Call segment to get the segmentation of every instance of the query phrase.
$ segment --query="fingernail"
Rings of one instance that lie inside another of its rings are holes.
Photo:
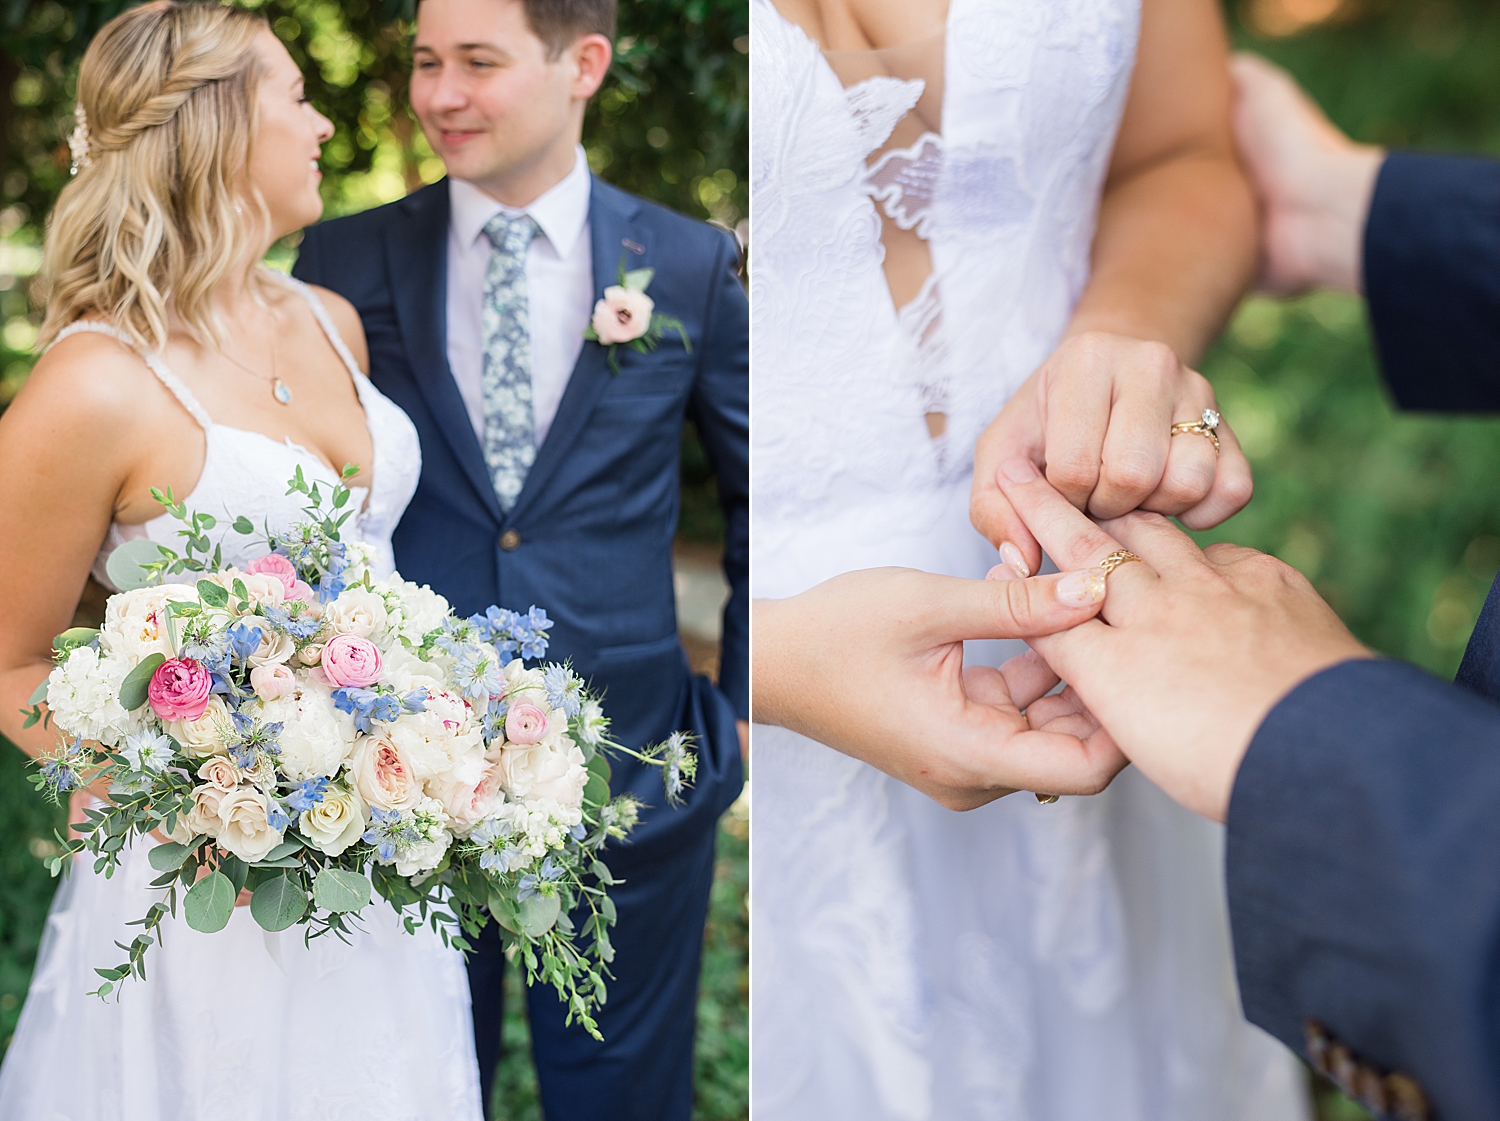
[[[1005,542],[1000,546],[999,554],[1003,562],[1011,567],[1023,578],[1031,576],[1031,572],[1020,550],[1010,542]]]
[[[1039,477],[1039,472],[1034,464],[1027,458],[1023,456],[1013,456],[1002,462],[999,469],[1001,474],[1008,480],[1014,483],[1022,483],[1030,481]]]
[[[1067,573],[1056,585],[1057,600],[1065,606],[1078,607],[1087,606],[1101,602],[1106,596],[1106,573],[1100,566],[1089,569]]]
[[[1021,579],[1021,575],[1007,563],[1003,563],[993,566],[986,574],[986,580],[1006,581]]]

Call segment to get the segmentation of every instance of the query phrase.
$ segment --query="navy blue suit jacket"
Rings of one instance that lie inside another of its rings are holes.
[[[602,345],[585,343],[551,426],[512,510],[502,512],[446,355],[446,257],[449,221],[449,184],[440,181],[392,204],[316,226],[305,232],[294,274],[349,298],[365,325],[372,381],[409,414],[419,431],[423,460],[419,489],[394,535],[395,561],[404,577],[434,587],[465,615],[495,604],[518,610],[541,605],[554,621],[548,659],[566,660],[602,691],[615,739],[637,749],[682,727],[699,735],[700,774],[682,809],[665,807],[659,769],[616,759],[613,788],[636,792],[649,807],[629,842],[612,847],[609,864],[630,868],[709,828],[741,789],[742,773],[734,719],[748,715],[748,309],[732,237],[593,179],[589,220],[596,297],[617,279],[618,266],[656,268],[649,292],[660,312],[680,318],[692,345],[690,353],[674,334],[648,355],[620,348],[620,374],[610,372]],[[732,594],[726,607],[719,686],[691,675],[677,633],[671,552],[678,511],[680,438],[685,417],[693,420],[715,471],[726,520],[725,567]]]
[[[1372,1068],[1403,1072],[1419,1082],[1441,1121],[1500,1119],[1500,586],[1498,582],[1485,605],[1454,685],[1389,660],[1344,663],[1303,682],[1273,709],[1253,739],[1234,785],[1228,820],[1227,870],[1234,944],[1246,1015],[1294,1047],[1302,1045],[1306,1020],[1315,1018]],[[1386,381],[1403,407],[1473,411],[1500,410],[1500,162],[1395,154],[1382,166],[1367,223],[1364,272],[1372,325]]]

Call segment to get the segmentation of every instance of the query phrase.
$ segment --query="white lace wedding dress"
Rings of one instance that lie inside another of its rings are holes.
[[[1134,0],[951,0],[946,37],[886,52],[827,55],[764,0],[752,0],[753,594],[786,597],[845,570],[893,564],[979,578],[998,558],[967,519],[972,446],[989,420],[1055,345],[1087,277],[1097,204],[1132,70],[1139,15]],[[1241,1018],[1230,954],[1218,828],[1181,809],[1130,769],[1103,795],[1044,806],[1022,793],[964,815],[950,812],[866,765],[782,729],[759,726],[754,737],[755,837],[752,896],[752,1090],[757,1121],[1034,1119],[1050,1121],[1290,1121],[1307,1116],[1305,1084],[1292,1055]],[[897,311],[884,272],[880,205],[891,223],[924,238],[932,270],[914,299]],[[976,642],[968,657],[995,663],[1015,650]]]
[[[129,942],[140,929],[126,924],[143,916],[156,897],[145,841],[129,849],[113,879],[94,874],[85,859],[62,881],[52,905],[27,999],[0,1073],[0,1118],[27,1121],[473,1121],[482,1117],[467,979],[462,959],[426,928],[413,937],[403,932],[393,908],[377,898],[349,945],[327,936],[305,947],[299,927],[275,935],[262,931],[246,908],[237,908],[227,928],[211,936],[193,931],[180,919],[164,922],[164,944],[152,947],[146,959],[147,979],[126,979],[108,1002],[85,995],[101,983],[93,968],[123,961],[115,941]],[[307,449],[213,421],[195,398],[155,355],[144,356],[155,374],[205,430],[207,450],[201,477],[187,501],[192,509],[217,515],[226,510],[278,527],[300,519],[302,495],[285,496],[286,482],[298,465],[308,479],[331,487],[337,476]],[[354,380],[373,442],[372,488],[353,491],[363,510],[348,535],[375,545],[390,570],[390,535],[415,490],[421,465],[417,433],[407,416],[359,371],[315,294],[293,279],[282,278],[304,296]],[[179,523],[165,515],[136,527],[112,526],[96,570],[121,539],[143,537],[176,546]],[[246,563],[236,544],[244,539],[229,533],[224,539],[226,563]],[[102,330],[81,323],[68,330]]]

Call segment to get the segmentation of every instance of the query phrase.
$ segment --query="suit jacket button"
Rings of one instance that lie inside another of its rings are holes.
[[[508,529],[500,536],[499,543],[501,549],[508,552],[513,551],[518,547],[521,541],[521,536],[517,530],[513,529]]]

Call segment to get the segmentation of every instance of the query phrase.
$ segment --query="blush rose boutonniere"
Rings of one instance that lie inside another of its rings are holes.
[[[617,350],[622,345],[642,353],[647,353],[656,348],[668,332],[676,332],[686,350],[691,354],[691,345],[682,322],[677,318],[656,313],[654,300],[645,292],[654,277],[654,269],[650,267],[626,271],[623,256],[618,271],[618,283],[605,289],[602,298],[596,302],[591,321],[584,334],[585,339],[607,347],[607,361],[612,372],[618,376],[621,372]]]

